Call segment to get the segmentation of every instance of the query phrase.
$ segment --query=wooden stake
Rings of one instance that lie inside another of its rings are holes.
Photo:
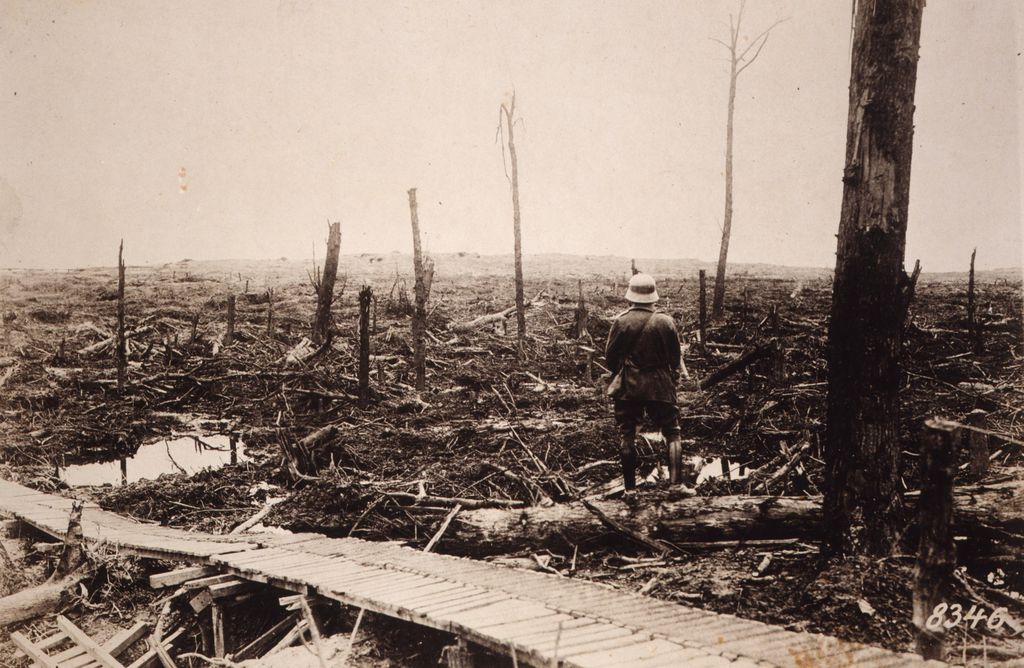
[[[913,594],[913,622],[917,630],[917,651],[926,659],[942,660],[943,656],[943,642],[946,629],[942,624],[927,624],[937,605],[948,601],[949,587],[956,561],[952,527],[953,515],[953,482],[956,469],[956,456],[954,444],[956,424],[938,419],[930,419],[925,424],[921,442],[922,486],[919,502],[920,524],[920,539]]]
[[[413,244],[413,254],[415,278],[415,306],[412,323],[414,343],[414,366],[416,375],[415,387],[418,392],[425,390],[425,352],[426,304],[427,295],[426,274],[422,255],[415,188],[410,188],[408,194],[411,217]]]
[[[118,284],[116,316],[117,320],[116,363],[117,369],[117,391],[122,393],[126,380],[126,371],[127,367],[126,354],[125,323],[125,305],[124,301],[125,285],[125,266],[123,260],[123,238],[120,243],[118,257]]]
[[[327,339],[331,322],[331,309],[333,302],[333,293],[337,275],[341,236],[340,231],[340,222],[329,223],[329,232],[327,250],[323,273],[317,288],[318,295],[317,308],[313,324],[312,337],[313,341],[318,344],[322,343]]]
[[[365,408],[369,401],[369,368],[370,346],[370,306],[372,298],[372,289],[368,286],[363,286],[359,294],[359,350],[358,373],[358,393],[360,407]]]

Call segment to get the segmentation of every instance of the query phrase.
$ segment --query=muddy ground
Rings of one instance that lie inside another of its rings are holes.
[[[526,360],[517,360],[514,323],[456,335],[449,327],[512,304],[511,268],[503,257],[439,256],[429,305],[427,389],[418,399],[412,387],[410,259],[402,255],[343,257],[331,344],[303,364],[288,365],[283,359],[308,333],[315,302],[305,262],[198,262],[127,268],[127,329],[145,328],[131,342],[127,387],[117,392],[111,345],[101,345],[115,326],[116,276],[112,269],[0,272],[0,474],[49,491],[71,492],[55,474],[58,467],[131,455],[142,444],[183,430],[234,435],[244,443],[249,461],[191,476],[169,473],[151,481],[74,490],[119,513],[171,525],[226,532],[254,514],[270,498],[282,498],[265,523],[295,530],[425,545],[446,514],[421,511],[403,494],[531,501],[599,490],[618,478],[616,433],[609,405],[600,393],[601,351],[611,316],[620,310],[629,263],[611,258],[536,258],[527,262],[528,340]],[[824,343],[831,284],[825,272],[749,268],[731,277],[726,318],[710,327],[704,349],[697,342],[697,272],[694,264],[661,262],[639,267],[658,276],[663,309],[674,317],[689,348],[685,361],[694,380],[731,360],[746,347],[777,336],[785,349],[785,378],[775,377],[766,361],[705,392],[686,392],[682,423],[689,454],[775,471],[800,444],[811,442],[809,458],[767,490],[740,480],[711,479],[697,493],[817,494],[821,491],[825,377]],[[685,557],[663,560],[614,535],[602,544],[560,547],[525,545],[516,554],[481,556],[544,568],[718,611],[902,650],[911,649],[910,592],[915,545],[885,560],[823,560],[814,541],[747,548],[692,549]],[[1019,274],[991,272],[978,277],[978,303],[984,327],[980,353],[965,326],[966,276],[922,275],[908,324],[902,428],[905,486],[917,488],[917,440],[923,419],[937,415],[961,421],[973,409],[987,410],[986,428],[1022,441],[1022,295]],[[156,595],[135,582],[160,566],[145,562],[120,567],[68,605],[94,627],[151,610]],[[1024,573],[1013,549],[988,550],[968,536],[958,544],[968,583],[1005,595],[1012,614],[1024,617]],[[398,641],[394,622],[367,624],[364,665],[433,665],[444,639],[420,630],[420,645]],[[356,403],[356,292],[363,283],[374,288],[370,405],[361,410]],[[1020,642],[957,628],[950,658],[975,657],[984,642],[989,659],[1021,656]],[[336,425],[337,435],[316,449],[305,471],[288,470],[282,449],[325,425]],[[1022,465],[1021,447],[994,437],[991,478]],[[589,316],[589,339],[569,338],[581,285]],[[221,347],[228,294],[237,295],[236,341]],[[643,474],[661,462],[661,449],[641,443]],[[964,456],[958,483],[971,483]],[[466,551],[441,539],[437,551]]]

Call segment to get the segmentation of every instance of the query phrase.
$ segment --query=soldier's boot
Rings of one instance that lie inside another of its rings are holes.
[[[635,446],[635,436],[622,435],[620,443],[620,459],[623,477],[623,483],[626,491],[632,491],[636,486],[636,478],[637,456]]]
[[[672,486],[683,482],[682,449],[681,438],[677,435],[669,437],[667,445],[668,453],[669,481]]]

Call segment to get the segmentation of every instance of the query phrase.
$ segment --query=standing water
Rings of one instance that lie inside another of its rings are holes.
[[[226,465],[248,461],[243,444],[235,436],[221,435],[201,436],[187,435],[141,445],[133,456],[110,461],[57,467],[57,477],[71,487],[105,485],[117,486],[155,478],[166,473],[181,473],[191,475],[206,469],[218,469]]]

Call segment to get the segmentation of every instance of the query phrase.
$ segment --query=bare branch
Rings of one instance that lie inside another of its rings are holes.
[[[719,39],[713,37],[709,37],[710,40],[715,42],[725,47],[726,48],[731,50],[731,49],[730,45]]]
[[[755,37],[752,39],[744,51],[738,57],[737,62],[741,62],[745,58],[747,53],[764,37],[766,41],[768,35],[774,28],[788,20],[788,18],[778,20]],[[757,50],[759,52],[763,46],[764,42],[763,40]],[[751,63],[755,57],[756,59],[756,54],[750,60]]]
[[[753,56],[746,62],[739,67],[736,72],[736,76],[738,77],[740,73],[752,64],[757,58],[766,43],[768,39],[769,35],[765,34]]]

